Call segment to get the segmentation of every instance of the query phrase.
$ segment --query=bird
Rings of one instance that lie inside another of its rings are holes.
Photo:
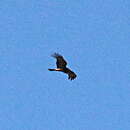
[[[47,69],[50,71],[55,71],[62,72],[68,74],[68,79],[70,80],[74,80],[77,76],[73,71],[66,67],[67,65],[67,63],[63,56],[58,53],[55,53],[51,55],[52,57],[56,59],[56,63],[57,67],[56,69]]]

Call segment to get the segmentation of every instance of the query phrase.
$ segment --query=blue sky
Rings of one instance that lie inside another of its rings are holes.
[[[130,130],[130,40],[129,15],[130,9],[128,0],[81,0],[77,1],[73,0],[58,1],[38,0],[30,0],[32,1],[23,0],[19,1],[15,0],[1,0],[0,3],[0,78],[1,85],[0,90],[0,129],[3,130]],[[57,52],[63,55],[68,62],[68,66],[75,71],[78,76],[74,81],[70,81],[67,79],[67,75],[56,72],[50,72],[46,69],[55,67],[55,59],[49,56],[55,52]]]

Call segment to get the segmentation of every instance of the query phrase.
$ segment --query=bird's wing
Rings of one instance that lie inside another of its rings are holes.
[[[63,56],[59,55],[61,54],[55,53],[51,56],[57,59],[56,64],[58,69],[59,68],[65,68],[67,64],[68,63],[64,60]]]
[[[74,72],[67,68],[68,79],[73,80],[78,76],[74,73]]]

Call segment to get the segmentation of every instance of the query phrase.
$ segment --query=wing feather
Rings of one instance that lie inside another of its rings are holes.
[[[56,64],[58,69],[59,68],[65,68],[67,64],[68,63],[64,60],[63,56],[59,55],[61,54],[55,53],[51,56],[57,59]]]
[[[68,75],[68,79],[73,80],[78,76],[73,72],[73,71],[68,68],[67,67],[65,73],[69,74]]]

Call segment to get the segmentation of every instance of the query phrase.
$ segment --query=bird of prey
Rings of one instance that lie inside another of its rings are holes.
[[[67,74],[68,74],[68,79],[73,80],[78,76],[73,72],[73,71],[66,67],[67,66],[67,62],[64,60],[63,56],[59,55],[61,54],[55,53],[50,56],[54,57],[57,61],[56,62],[57,68],[55,69],[47,69],[50,71],[56,71],[63,72]]]

